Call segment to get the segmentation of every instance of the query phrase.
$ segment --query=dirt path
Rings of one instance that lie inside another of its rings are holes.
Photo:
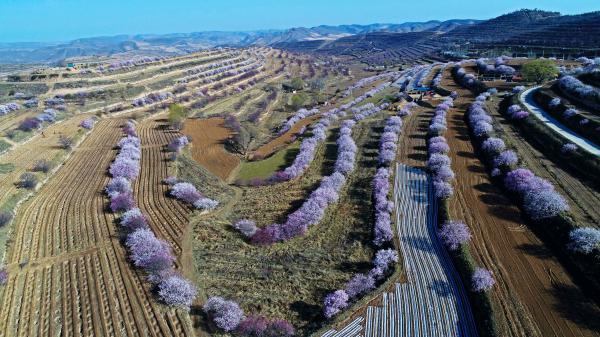
[[[489,181],[488,176],[481,162],[475,157],[467,126],[463,119],[465,111],[474,98],[470,92],[456,86],[450,77],[450,72],[446,71],[442,85],[449,90],[456,90],[460,96],[455,102],[456,106],[448,113],[448,130],[446,134],[451,151],[452,167],[456,173],[455,194],[450,203],[451,218],[464,220],[471,228],[473,239],[470,246],[477,262],[493,272],[497,283],[492,294],[503,335],[518,336],[599,336],[598,322],[593,323],[593,318],[598,316],[597,307],[587,301],[585,297],[554,256],[532,232],[528,230],[520,216],[520,210],[503,195],[501,191]]]
[[[15,221],[15,231],[7,259],[10,275],[9,280],[2,290],[3,305],[0,311],[0,336],[13,336],[194,336],[188,313],[165,308],[156,301],[142,275],[133,269],[127,260],[113,214],[106,212],[107,202],[102,192],[109,179],[105,171],[117,153],[114,147],[121,135],[119,128],[123,121],[113,119],[100,121],[90,135],[49,182],[41,188],[35,196],[24,204]]]

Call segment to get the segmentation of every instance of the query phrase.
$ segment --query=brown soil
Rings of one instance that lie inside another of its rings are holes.
[[[519,209],[494,185],[489,180],[484,167],[474,154],[474,150],[464,118],[465,111],[474,98],[470,92],[459,87],[451,80],[450,71],[446,71],[442,85],[449,90],[456,90],[460,96],[455,102],[456,108],[450,110],[448,117],[448,130],[446,134],[451,151],[452,166],[456,173],[455,194],[450,203],[450,211],[452,218],[465,221],[471,229],[473,236],[471,248],[477,263],[491,270],[497,282],[492,294],[501,329],[501,335],[520,336],[599,336],[598,323],[593,321],[600,313],[595,305],[589,302],[554,255],[526,226],[521,218]]]
[[[252,154],[252,158],[255,159],[265,158],[271,155],[286,146],[293,142],[293,138],[296,133],[300,131],[301,128],[310,124],[319,118],[321,114],[318,114],[299,121],[289,130],[280,136],[273,139],[267,143],[261,146]]]
[[[225,127],[223,118],[210,118],[208,119],[188,119],[185,123],[183,133],[192,137],[191,148],[192,157],[200,164],[214,174],[222,179],[226,180],[234,169],[238,166],[240,161],[238,157],[226,151],[223,144],[233,133],[231,130]]]
[[[10,276],[2,291],[3,306],[0,311],[0,336],[115,336],[119,335],[136,336],[194,336],[189,316],[186,312],[166,308],[157,302],[142,274],[133,269],[126,259],[126,253],[120,241],[121,233],[118,229],[113,214],[106,212],[107,200],[102,192],[109,178],[105,172],[117,153],[114,147],[121,135],[119,128],[124,120],[105,120],[98,123],[90,135],[56,174],[37,194],[24,205],[19,217],[15,219],[13,239],[6,258]]]
[[[16,145],[0,157],[0,164],[13,164],[15,167],[13,171],[9,173],[0,175],[0,205],[7,200],[13,195],[19,191],[14,183],[18,181],[21,174],[32,169],[35,162],[42,159],[51,160],[63,150],[58,147],[58,141],[61,134],[70,137],[75,136],[79,129],[79,123],[83,120],[89,117],[89,115],[78,115],[60,123],[49,126],[43,130],[45,137],[40,133],[27,140],[25,143]]]

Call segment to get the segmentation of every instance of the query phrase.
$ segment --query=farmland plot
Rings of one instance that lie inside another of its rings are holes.
[[[187,313],[166,308],[156,302],[144,282],[144,276],[132,269],[126,260],[126,254],[119,241],[120,234],[114,222],[115,216],[105,211],[106,203],[102,190],[108,181],[106,170],[116,153],[114,147],[121,135],[119,128],[124,120],[105,120],[98,123],[92,133],[58,172],[33,198],[26,203],[15,221],[15,232],[7,256],[7,264],[10,271],[10,277],[2,293],[4,304],[1,311],[0,334],[4,336],[116,336],[178,336],[193,335],[190,319]]]

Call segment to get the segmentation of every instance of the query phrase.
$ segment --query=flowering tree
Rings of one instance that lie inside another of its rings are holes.
[[[280,319],[270,320],[263,316],[253,315],[244,319],[238,326],[236,330],[236,333],[241,336],[248,337],[290,337],[294,335],[295,331],[292,325],[287,321]]]
[[[473,272],[471,281],[472,283],[472,289],[477,292],[483,292],[487,291],[491,289],[495,283],[495,281],[490,271],[482,268],[478,268]]]
[[[444,243],[450,250],[454,250],[458,249],[461,245],[469,241],[471,237],[470,231],[466,224],[462,222],[448,221],[442,227],[439,232],[439,236]]]
[[[349,298],[351,299],[355,298],[364,293],[367,293],[375,288],[375,280],[370,276],[362,274],[356,274],[351,280],[346,283],[345,291]]]
[[[132,208],[124,213],[121,218],[120,224],[129,230],[135,230],[141,228],[147,228],[148,226],[147,219],[142,213],[139,208]]]
[[[151,230],[144,228],[139,228],[128,235],[126,242],[126,245],[129,249],[131,253],[131,258],[135,266],[142,268],[151,273],[158,273],[170,269],[175,259],[171,253],[169,244],[157,238]]]
[[[387,168],[379,168],[374,178],[372,183],[375,202],[375,220],[374,239],[374,243],[379,246],[392,240],[393,234],[391,227],[391,222],[390,215],[393,206],[392,202],[388,200],[388,195],[390,187],[389,180],[389,172]]]
[[[572,230],[569,235],[570,239],[569,248],[574,251],[586,254],[590,253],[594,250],[600,248],[600,230],[594,228],[588,227],[583,228],[577,228]]]
[[[189,140],[187,136],[182,136],[172,140],[168,145],[168,150],[172,152],[178,153],[180,152],[182,148],[189,144]]]
[[[178,199],[186,202],[192,204],[203,197],[197,190],[195,186],[190,183],[184,182],[179,182],[172,186],[171,191],[170,190],[171,195]]]
[[[385,271],[389,270],[392,265],[398,262],[398,255],[396,251],[390,248],[391,249],[382,249],[377,252],[375,258],[373,262],[375,267],[379,268],[385,272]]]
[[[137,178],[140,169],[138,161],[124,158],[120,157],[112,163],[109,169],[110,174],[115,178],[122,177],[131,180]]]
[[[208,198],[206,198],[202,197],[194,202],[193,204],[194,208],[202,210],[206,210],[206,211],[215,209],[219,204],[219,202],[215,200]]]
[[[189,281],[179,276],[173,276],[165,278],[158,286],[158,293],[162,301],[168,304],[166,305],[180,307],[189,310],[195,297],[196,297],[197,291],[196,287]]]
[[[135,202],[131,193],[126,192],[122,193],[116,193],[111,195],[110,207],[112,212],[116,213],[119,212],[123,212],[129,210],[135,206]]]
[[[246,219],[241,219],[234,223],[233,226],[235,228],[247,237],[251,237],[256,233],[257,229],[256,224],[254,221]]]
[[[508,168],[512,167],[518,163],[518,157],[516,153],[511,150],[507,150],[502,152],[499,155],[494,158],[494,166],[500,168]]]
[[[334,292],[327,295],[324,300],[324,311],[325,317],[330,318],[335,315],[348,306],[348,302],[349,298],[348,294],[343,290],[338,290]]]
[[[217,327],[227,332],[235,330],[240,323],[244,318],[244,313],[237,303],[229,300],[225,300],[224,298],[215,296],[208,299],[203,308],[204,311]]]
[[[499,138],[491,137],[487,139],[482,143],[482,148],[487,154],[496,155],[501,153],[505,148],[506,147],[504,141]]]
[[[562,146],[561,151],[564,154],[571,154],[577,151],[577,145],[572,143],[567,143]]]
[[[532,219],[537,220],[553,217],[569,209],[568,205],[562,196],[553,190],[533,190],[526,194],[524,198],[524,208],[526,212]]]
[[[88,130],[92,129],[95,123],[95,119],[91,118],[89,118],[84,120],[80,123],[80,127],[85,128],[83,129],[88,129]]]
[[[110,180],[105,189],[106,192],[109,196],[113,194],[124,193],[132,193],[131,184],[126,178],[122,177],[117,177]]]

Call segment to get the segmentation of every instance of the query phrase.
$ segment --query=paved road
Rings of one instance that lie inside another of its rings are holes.
[[[521,93],[520,100],[534,116],[543,122],[551,129],[566,138],[573,143],[584,149],[595,156],[600,156],[600,147],[574,132],[562,124],[546,112],[537,104],[533,98],[534,93],[539,87],[539,86],[527,90]]]
[[[368,307],[365,315],[357,318],[339,331],[330,330],[321,337],[378,337],[397,336],[426,337],[477,336],[474,320],[467,300],[466,293],[448,256],[437,237],[436,207],[430,179],[424,171],[400,164],[396,167],[395,200],[397,211],[397,230],[408,282],[395,284],[395,292],[383,294],[383,305],[379,307],[372,306]]]

